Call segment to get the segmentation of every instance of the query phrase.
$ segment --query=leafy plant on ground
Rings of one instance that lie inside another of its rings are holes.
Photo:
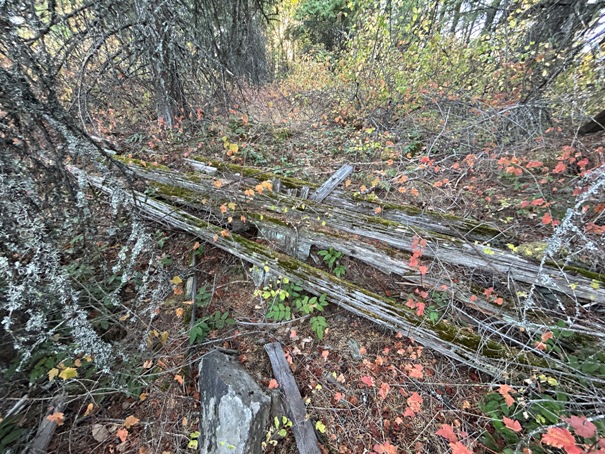
[[[343,256],[342,252],[335,250],[332,246],[327,250],[320,250],[318,253],[323,259],[326,264],[331,271],[339,278],[345,275],[346,269],[343,265],[339,263],[339,259]]]
[[[318,296],[311,296],[303,294],[303,289],[300,283],[291,283],[288,278],[281,278],[274,283],[257,290],[255,294],[267,302],[267,308],[266,317],[277,322],[287,320],[291,320],[294,314],[299,314],[302,316],[312,315],[316,312],[323,312],[328,303],[325,294]],[[326,319],[320,315],[316,315],[311,317],[309,321],[311,328],[318,339],[322,339],[325,330],[328,326]]]

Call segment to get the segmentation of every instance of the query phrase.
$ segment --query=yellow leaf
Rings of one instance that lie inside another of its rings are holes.
[[[145,401],[147,399],[148,395],[147,393],[141,393],[139,397],[140,401]]]
[[[349,179],[348,178],[345,182],[345,187],[347,187],[348,188],[351,184],[351,180]]]
[[[600,283],[598,281],[594,280],[592,280],[591,285],[592,288],[595,289],[599,289],[600,287]]]
[[[55,423],[59,426],[63,425],[64,419],[64,413],[62,412],[55,412],[52,414],[47,416],[47,420],[48,420]]]
[[[228,209],[234,210],[236,208],[236,204],[232,202],[231,202],[226,205],[230,208]]]
[[[174,276],[171,280],[170,282],[176,285],[181,284],[183,282],[181,278],[178,276]]]
[[[50,382],[51,381],[59,374],[59,370],[57,368],[53,368],[48,372],[48,377]]]
[[[89,415],[93,410],[94,409],[94,405],[93,403],[89,403],[85,412],[84,415],[85,416]]]
[[[218,235],[215,234],[213,237],[213,241],[216,242],[218,239],[219,238]]]
[[[315,425],[316,430],[317,430],[321,433],[325,433],[326,429],[326,427],[323,422],[318,420]]]
[[[76,368],[68,367],[61,371],[58,376],[64,380],[67,380],[72,378],[76,378],[78,375]]]
[[[124,421],[124,427],[127,429],[137,424],[140,420],[134,416],[133,415],[129,415]]]
[[[182,318],[184,314],[184,309],[182,308],[177,308],[175,311],[175,313],[178,318]]]
[[[237,153],[239,149],[239,146],[237,144],[233,143],[232,142],[229,146],[229,151],[231,151],[233,153]]]
[[[167,331],[163,331],[160,336],[160,340],[162,344],[165,344],[169,336],[169,333]]]

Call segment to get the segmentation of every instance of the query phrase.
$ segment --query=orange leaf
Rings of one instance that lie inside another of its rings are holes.
[[[124,421],[124,427],[127,429],[137,424],[140,420],[134,416],[133,415],[129,415]]]
[[[552,223],[553,220],[550,214],[551,213],[546,212],[542,218],[542,222],[544,225],[548,225],[548,224]]]
[[[442,436],[444,438],[450,442],[454,443],[458,441],[458,438],[454,432],[453,428],[451,425],[447,424],[442,424],[442,425],[440,429],[436,431],[436,435]]]
[[[513,397],[509,394],[511,393],[515,393],[516,391],[508,385],[504,384],[506,385],[500,385],[498,392],[499,393],[503,396],[508,407],[509,407],[515,402]]]
[[[382,383],[378,392],[379,396],[383,399],[385,399],[390,389],[390,385],[387,383]]]
[[[575,438],[567,428],[555,427],[551,427],[542,436],[541,440],[543,443],[553,447],[564,449],[569,454],[579,454],[584,451],[577,446]]]
[[[460,442],[456,442],[454,443],[450,443],[451,450],[452,454],[473,454],[473,451],[468,448],[463,444]]]
[[[389,440],[388,440],[384,442],[386,443],[380,444],[375,444],[373,447],[373,451],[378,454],[396,454],[398,453],[397,446],[393,445],[391,445]]]
[[[64,421],[64,413],[62,412],[55,412],[50,415],[47,416],[46,419],[57,424],[59,426],[63,425]]]
[[[338,392],[337,391],[334,395],[334,399],[337,403],[338,402],[344,397],[342,393]]]
[[[216,180],[213,182],[213,186],[217,187],[215,188],[220,188],[222,187],[222,183],[218,180]]]
[[[329,356],[329,351],[327,350],[323,350],[321,355],[325,362],[326,360],[327,362],[328,354]]]
[[[371,387],[375,386],[373,378],[369,376],[363,376],[361,379],[361,380],[366,386]]]
[[[222,214],[225,214],[227,211],[227,206],[224,204],[220,206],[220,210]]]
[[[587,420],[586,416],[577,416],[573,415],[569,418],[561,418],[565,421],[574,429],[576,435],[586,438],[591,438],[595,436],[597,428],[592,422]]]
[[[506,427],[515,432],[518,432],[522,430],[522,428],[519,422],[519,421],[514,420],[506,417],[503,417],[503,421]]]
[[[279,383],[275,379],[271,379],[269,382],[268,387],[270,389],[277,389],[279,387]]]
[[[174,380],[178,382],[181,385],[183,385],[184,381],[184,379],[181,375],[177,374],[174,376]]]
[[[407,402],[408,407],[404,413],[404,416],[413,416],[421,410],[421,405],[423,401],[422,397],[416,392],[412,392],[411,396],[407,398],[406,402]]]
[[[377,207],[374,209],[374,213],[376,214],[380,214],[382,212],[382,208],[381,207]]]
[[[127,438],[129,433],[127,429],[123,428],[121,428],[117,430],[116,435],[120,440],[123,444],[125,442]]]

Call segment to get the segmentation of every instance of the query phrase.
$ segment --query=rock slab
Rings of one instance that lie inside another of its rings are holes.
[[[202,357],[199,367],[199,385],[201,409],[199,446],[201,454],[258,454],[262,453],[261,444],[268,429],[271,403],[271,399],[258,385],[241,365],[233,358],[215,349]]]

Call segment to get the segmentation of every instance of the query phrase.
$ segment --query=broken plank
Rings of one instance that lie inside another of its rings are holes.
[[[285,358],[284,352],[281,346],[277,341],[264,346],[271,363],[275,379],[277,380],[282,397],[287,417],[292,421],[292,429],[298,450],[302,454],[320,454],[318,443],[311,420],[307,417],[306,408],[302,400],[301,395]]]
[[[322,185],[311,195],[310,200],[318,202],[323,202],[327,196],[335,190],[337,186],[345,180],[353,171],[353,167],[347,164],[345,164],[337,171]]]

